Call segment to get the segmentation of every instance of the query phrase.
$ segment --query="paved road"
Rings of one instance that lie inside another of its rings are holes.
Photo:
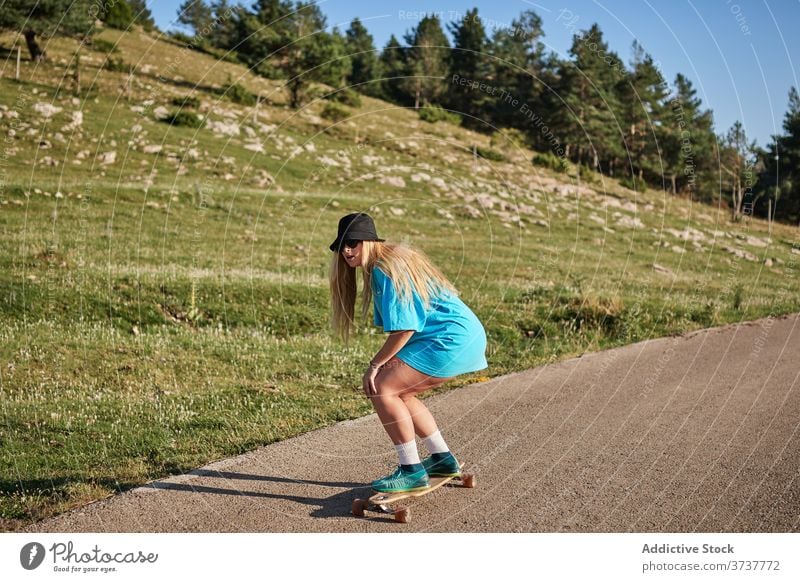
[[[352,499],[370,493],[364,484],[386,472],[395,454],[375,415],[338,424],[142,487],[30,527],[27,531],[160,532],[363,532],[434,531],[465,532],[685,532],[800,532],[800,316],[792,315],[640,343],[500,377],[427,399],[451,447],[478,477],[477,489],[443,488],[414,502],[412,523],[401,525],[380,516],[365,520],[348,515]]]

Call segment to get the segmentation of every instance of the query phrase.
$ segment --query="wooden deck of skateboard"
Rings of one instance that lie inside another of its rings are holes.
[[[379,492],[371,496],[368,500],[371,503],[377,505],[388,505],[410,497],[418,497],[429,493],[437,489],[446,483],[459,477],[453,476],[447,477],[431,477],[429,480],[430,486],[420,490],[403,492],[391,493]]]
[[[369,511],[393,515],[396,521],[406,523],[410,520],[411,512],[410,507],[403,507],[393,508],[389,506],[405,499],[423,496],[436,490],[453,480],[461,481],[461,487],[470,488],[475,487],[475,475],[463,473],[463,465],[461,465],[462,472],[459,476],[437,477],[429,477],[429,486],[421,490],[392,493],[388,492],[377,492],[366,500],[354,499],[351,512],[358,517],[365,517],[365,511]]]

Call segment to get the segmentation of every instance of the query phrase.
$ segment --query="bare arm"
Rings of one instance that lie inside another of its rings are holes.
[[[382,347],[371,361],[370,367],[377,369],[386,364],[409,340],[414,333],[414,330],[403,330],[391,332]]]

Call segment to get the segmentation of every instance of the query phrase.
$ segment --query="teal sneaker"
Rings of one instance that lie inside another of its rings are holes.
[[[395,493],[415,491],[424,489],[430,486],[428,475],[424,469],[414,472],[406,472],[399,465],[392,474],[372,482],[372,487],[377,492]]]
[[[429,477],[457,477],[461,475],[461,468],[455,457],[450,453],[432,455],[422,460],[422,464]]]

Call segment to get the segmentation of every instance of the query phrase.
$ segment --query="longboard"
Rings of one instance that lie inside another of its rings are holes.
[[[475,488],[476,480],[473,474],[463,473],[459,476],[443,477],[430,477],[430,486],[424,489],[414,491],[394,493],[377,492],[366,500],[356,498],[352,504],[352,514],[358,517],[364,517],[366,511],[392,515],[398,523],[409,523],[411,515],[410,508],[403,506],[394,508],[390,507],[396,503],[406,499],[420,497],[432,492],[451,481],[459,481],[462,488]]]

